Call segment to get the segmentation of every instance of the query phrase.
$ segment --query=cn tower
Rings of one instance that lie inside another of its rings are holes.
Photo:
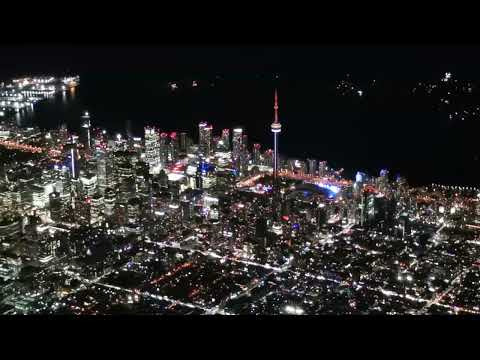
[[[278,98],[277,91],[275,88],[274,101],[274,121],[271,125],[271,130],[274,136],[274,142],[273,165],[273,176],[275,181],[277,177],[278,167],[279,162],[278,161],[278,138],[279,134],[281,131],[281,125],[278,120]]]

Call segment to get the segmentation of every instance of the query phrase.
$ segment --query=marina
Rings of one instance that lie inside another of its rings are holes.
[[[5,116],[12,113],[18,113],[33,107],[36,102],[52,97],[57,93],[64,92],[79,85],[79,76],[57,77],[50,76],[48,77],[43,76],[41,77],[27,77],[14,79],[9,82],[0,84],[0,116]]]

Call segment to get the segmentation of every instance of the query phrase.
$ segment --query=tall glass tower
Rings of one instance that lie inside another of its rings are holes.
[[[160,167],[160,140],[158,132],[156,129],[149,127],[145,127],[145,160],[149,165],[151,174],[153,173],[158,174]]]
[[[85,111],[82,117],[83,122],[82,125],[82,136],[86,151],[90,151],[91,149],[92,142],[91,139],[91,127],[90,116],[88,111]]]
[[[207,124],[206,122],[203,122],[199,123],[199,145],[200,151],[204,157],[206,157],[210,156],[211,150],[211,142],[212,126]]]

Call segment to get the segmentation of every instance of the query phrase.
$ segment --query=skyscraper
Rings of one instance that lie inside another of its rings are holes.
[[[201,153],[203,156],[208,157],[211,153],[211,148],[212,126],[207,124],[206,122],[202,122],[200,123],[199,124],[199,149]]]
[[[53,192],[49,194],[49,200],[50,218],[54,221],[60,221],[62,214],[62,204],[61,197],[60,193],[55,190]]]
[[[281,124],[279,123],[278,116],[278,99],[277,90],[275,90],[274,101],[274,121],[271,125],[271,130],[274,135],[274,141],[273,164],[273,173],[274,179],[276,179],[278,170],[278,137],[281,131]]]
[[[246,143],[245,140],[245,135],[244,137],[242,147],[240,155],[240,162],[239,160],[240,167],[239,167],[241,175],[244,175],[247,171],[248,169],[249,153],[247,149]]]
[[[365,174],[361,172],[357,172],[356,176],[355,177],[355,181],[353,185],[353,198],[357,200],[361,198],[362,191],[365,180]]]
[[[230,130],[228,129],[223,129],[222,132],[221,140],[222,144],[222,148],[226,151],[230,151]]]
[[[141,159],[141,155],[143,147],[142,144],[142,138],[140,137],[130,137],[129,140],[131,148],[136,154],[136,158],[139,159]]]
[[[318,163],[316,159],[307,159],[308,167],[308,174],[313,175],[315,175],[317,171]]]
[[[140,219],[141,213],[141,206],[142,202],[141,201],[138,197],[133,197],[135,198],[131,198],[128,202],[127,209],[128,223],[133,224],[138,224]]]
[[[82,176],[80,176],[80,181],[82,185],[83,193],[85,195],[91,197],[97,190],[97,176],[92,173],[86,172],[87,173],[82,173]]]
[[[262,165],[268,166],[272,167],[273,165],[273,150],[271,149],[269,149],[265,151],[263,155],[263,161]]]
[[[96,224],[102,221],[102,215],[104,212],[104,198],[100,193],[96,193],[92,196],[91,200],[90,215],[90,220],[91,224]]]
[[[327,162],[325,161],[319,161],[318,166],[318,170],[319,176],[321,176],[322,177],[327,175]]]
[[[65,148],[68,152],[68,155],[71,174],[71,178],[74,179],[78,179],[80,170],[79,168],[77,143],[75,143],[73,139],[72,140],[72,141],[66,144]]]
[[[261,160],[261,154],[260,156],[261,150],[261,146],[259,143],[255,143],[253,146],[253,164],[258,165],[260,164]]]
[[[240,157],[242,149],[243,132],[243,128],[235,128],[233,129],[232,150],[232,160],[235,168],[238,169],[239,167]]]
[[[171,134],[170,132],[170,153],[169,160],[173,162],[176,161],[178,154],[180,149],[179,138],[176,132],[172,132]]]
[[[103,194],[107,186],[107,157],[109,156],[106,150],[102,148],[98,147],[97,146],[95,153],[95,155],[97,163],[97,174],[98,190],[99,190],[101,194]]]
[[[247,134],[244,133],[242,136],[242,146],[246,151],[248,148],[248,138]]]
[[[113,216],[114,212],[115,205],[116,199],[116,194],[114,190],[110,188],[105,189],[104,204],[104,215],[108,217]]]
[[[88,111],[85,111],[85,112],[82,117],[83,122],[82,125],[82,141],[85,147],[85,151],[90,151],[92,143],[91,138],[91,129],[90,131],[91,125],[90,120],[90,116]]]
[[[384,169],[383,168],[380,172],[380,176],[377,180],[377,184],[378,190],[384,193],[388,190],[388,177],[389,173],[388,170]]]
[[[150,169],[150,173],[158,173],[160,166],[160,150],[159,135],[156,129],[149,127],[145,127],[145,160],[149,165]]]
[[[62,143],[67,143],[69,140],[67,125],[64,123],[62,123],[59,129],[59,137]]]
[[[159,148],[160,162],[160,168],[163,169],[167,166],[169,159],[169,153],[168,134],[164,132],[160,134]]]
[[[56,184],[56,190],[60,193],[62,202],[64,209],[68,208],[70,206],[71,202],[71,185],[70,174],[67,167],[65,165],[60,171],[58,180]]]
[[[183,132],[181,132],[180,135],[179,144],[180,152],[185,153],[187,150],[187,133]]]

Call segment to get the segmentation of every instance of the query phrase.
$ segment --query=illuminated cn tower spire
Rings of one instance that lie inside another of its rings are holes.
[[[278,166],[279,162],[278,161],[278,136],[281,131],[281,125],[278,120],[278,98],[277,91],[275,88],[274,103],[274,121],[271,125],[271,130],[274,135],[274,142],[273,165],[273,174],[275,180],[277,178]]]

